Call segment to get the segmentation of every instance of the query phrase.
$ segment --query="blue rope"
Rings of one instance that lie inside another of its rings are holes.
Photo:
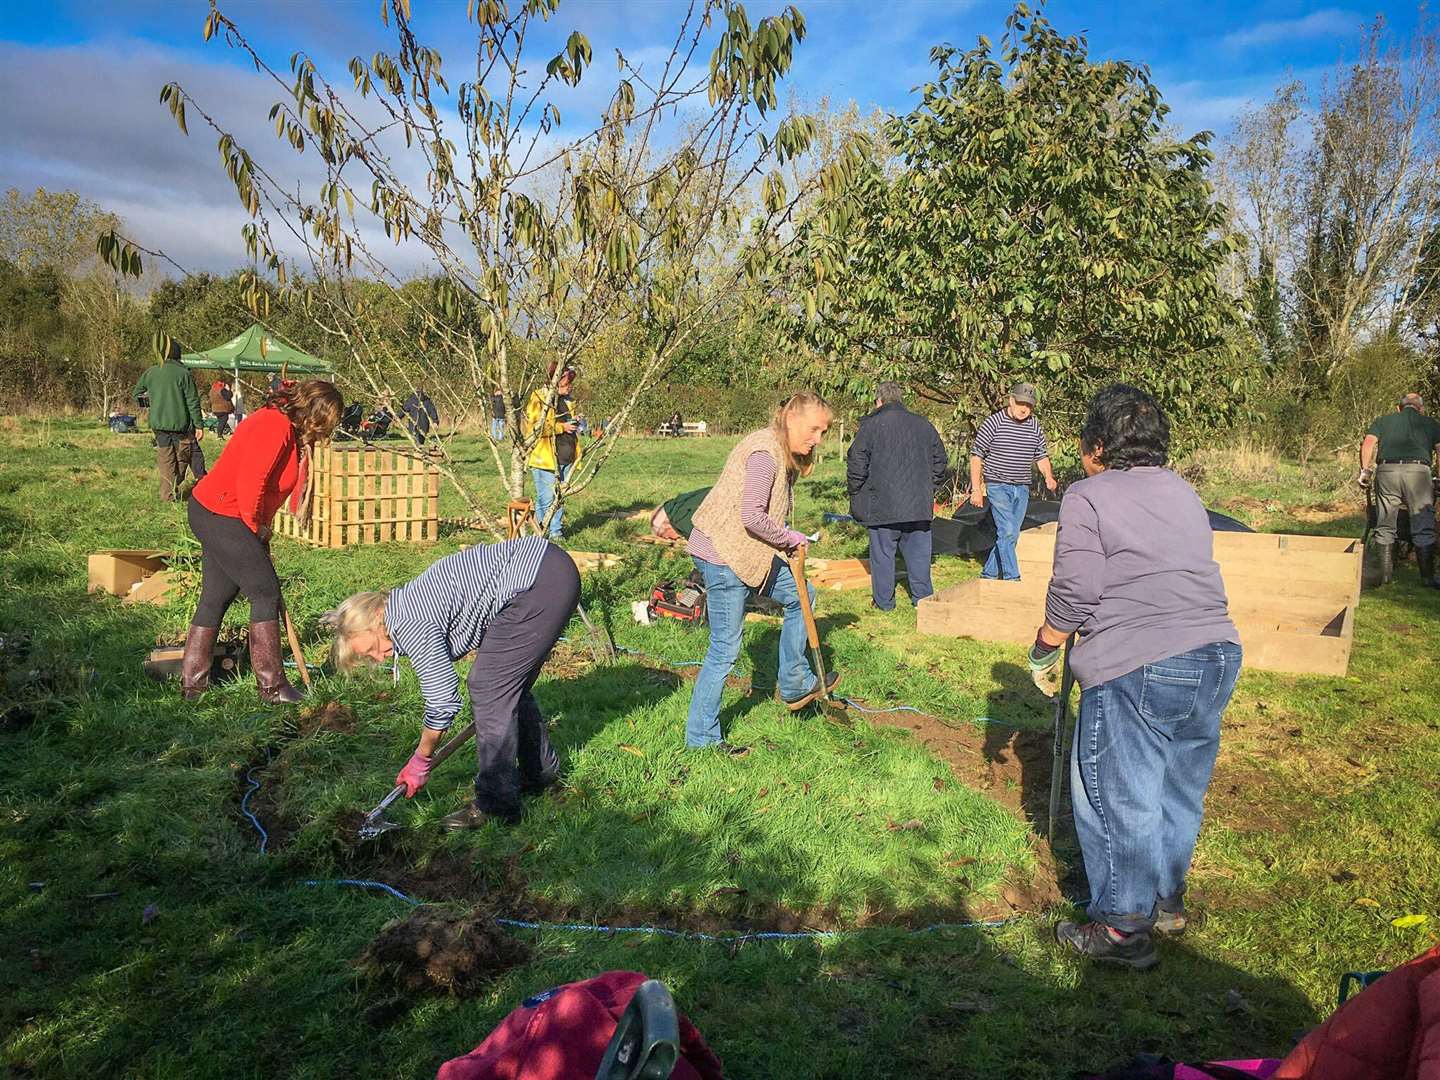
[[[623,926],[615,927],[593,924],[546,923],[506,918],[495,918],[497,924],[516,929],[569,932],[583,932],[607,934],[638,934],[712,943],[737,944],[752,941],[780,941],[841,939],[886,928],[880,927],[835,931],[765,931],[716,934],[647,926]],[[939,923],[908,930],[908,935],[915,936],[943,930],[962,929],[993,929],[1017,921],[1013,918],[955,923]]]
[[[393,897],[411,905],[418,906],[424,903],[410,897],[391,886],[382,882],[365,879],[335,879],[333,880],[308,880],[303,883],[309,887],[317,887],[327,885],[356,887],[367,889],[384,891]]]
[[[253,776],[254,770],[259,766],[253,766],[245,773],[245,778],[250,786],[242,797],[240,808],[242,812],[249,820],[260,835],[260,851],[262,855],[267,853],[268,833],[257,818],[248,808],[249,799],[261,787],[260,782]],[[266,766],[270,765],[270,755],[267,750]]]

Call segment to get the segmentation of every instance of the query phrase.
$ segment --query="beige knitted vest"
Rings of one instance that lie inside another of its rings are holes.
[[[694,515],[693,521],[711,540],[718,554],[743,582],[752,587],[759,587],[765,580],[777,550],[748,534],[741,520],[740,511],[745,479],[746,464],[751,454],[761,450],[771,454],[778,466],[770,495],[768,516],[785,528],[791,510],[791,489],[785,466],[786,456],[772,429],[767,428],[748,435],[731,450],[719,478]]]

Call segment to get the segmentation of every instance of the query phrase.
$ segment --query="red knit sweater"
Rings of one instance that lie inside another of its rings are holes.
[[[256,411],[241,422],[207,475],[196,484],[192,494],[206,508],[217,514],[240,518],[254,533],[270,526],[276,511],[293,492],[292,510],[298,506],[298,496],[303,490],[305,477],[301,462],[299,444],[289,418],[277,408],[266,407]]]

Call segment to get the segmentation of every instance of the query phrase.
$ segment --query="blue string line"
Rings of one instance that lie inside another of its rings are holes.
[[[410,897],[391,886],[382,882],[365,879],[337,879],[333,880],[308,880],[303,883],[309,887],[316,887],[326,885],[345,886],[384,891],[393,897],[411,905],[420,906],[423,902]]]
[[[242,812],[249,820],[260,835],[260,851],[262,855],[267,853],[268,833],[257,818],[248,808],[249,799],[261,786],[259,781],[255,779],[253,773],[258,766],[253,766],[245,773],[245,778],[250,785],[241,800],[240,807]],[[270,764],[270,755],[267,750],[266,766]]]
[[[834,931],[765,931],[716,934],[647,926],[622,926],[616,927],[594,924],[546,923],[506,918],[495,918],[497,924],[517,929],[569,932],[584,932],[608,934],[638,934],[712,943],[737,944],[749,941],[779,941],[841,939],[888,928],[879,927]],[[1017,921],[1013,918],[955,923],[938,923],[905,931],[911,936],[952,929],[993,929]]]

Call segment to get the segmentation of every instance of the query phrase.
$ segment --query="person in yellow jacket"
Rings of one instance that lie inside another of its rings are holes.
[[[573,368],[565,367],[552,393],[548,387],[558,365],[553,360],[547,370],[546,385],[532,392],[526,407],[524,431],[527,436],[540,432],[528,457],[536,495],[536,519],[543,525],[556,499],[556,488],[566,480],[582,456],[572,395],[576,374]],[[562,535],[563,501],[549,518],[549,540],[558,541]]]

